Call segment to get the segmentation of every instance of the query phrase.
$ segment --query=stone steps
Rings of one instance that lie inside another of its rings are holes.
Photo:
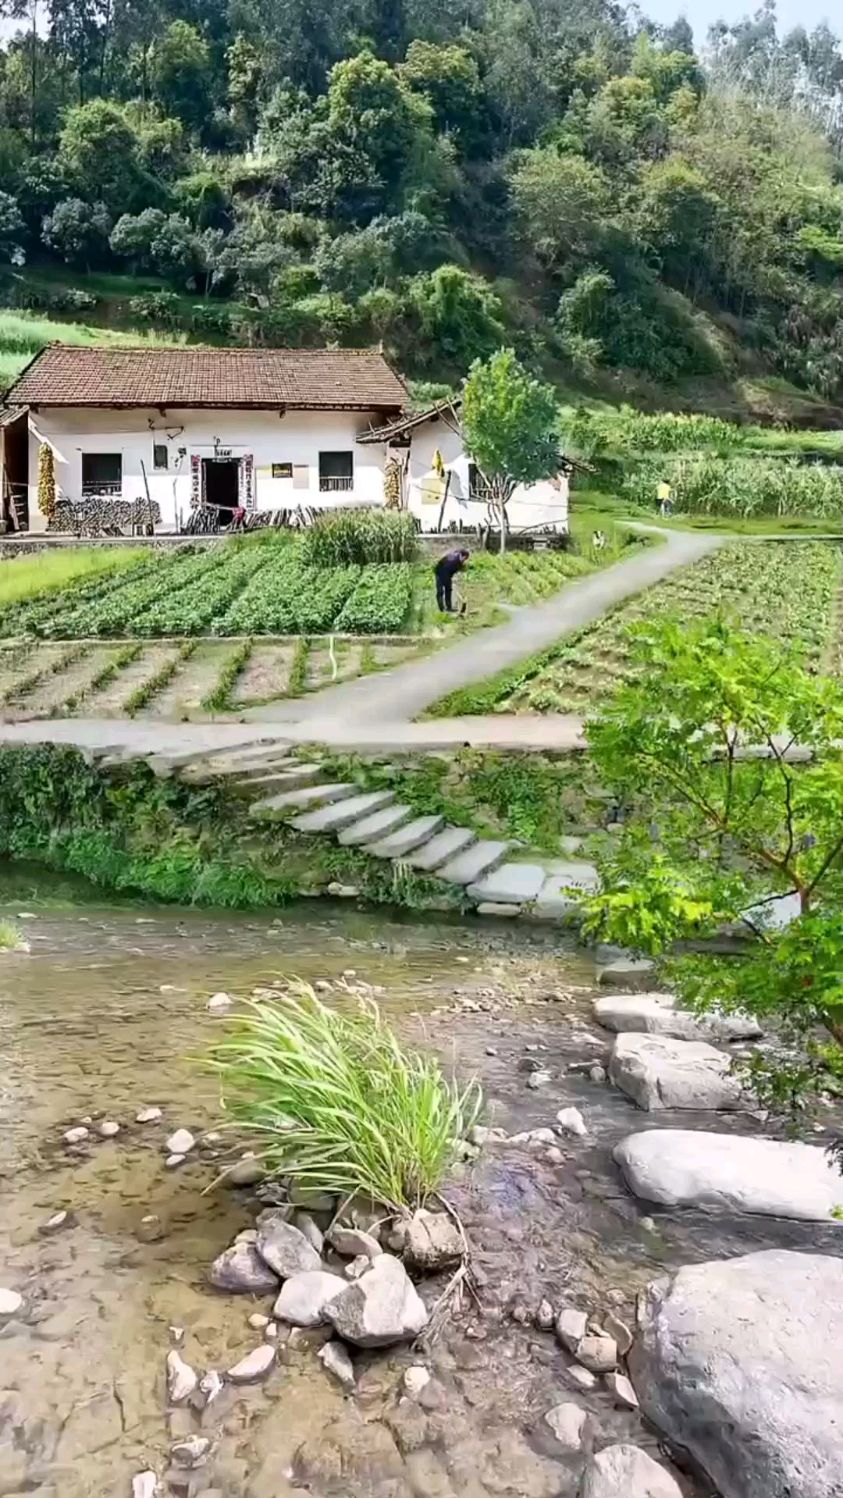
[[[508,840],[479,837],[471,828],[448,825],[440,814],[415,815],[411,806],[398,802],[390,789],[364,791],[354,783],[323,780],[319,764],[297,760],[286,745],[250,744],[208,755],[189,758],[182,776],[195,784],[224,777],[236,792],[254,799],[249,813],[256,820],[286,821],[296,832],[334,837],[341,846],[358,849],[462,889],[469,903],[482,915],[531,918],[569,925],[577,918],[577,898],[565,890],[588,892],[596,886],[596,872],[591,864],[574,857],[519,861],[511,856],[517,845]]]
[[[265,819],[285,820],[311,807],[321,807],[354,795],[358,789],[353,783],[326,783],[283,792],[256,803],[252,808],[252,815]]]
[[[403,826],[412,815],[412,809],[406,805],[388,805],[355,822],[339,833],[338,840],[344,846],[360,846],[368,844],[374,839],[379,839]]]
[[[395,795],[390,791],[360,793],[294,817],[290,824],[297,832],[318,833],[339,832],[375,812],[393,803]]]

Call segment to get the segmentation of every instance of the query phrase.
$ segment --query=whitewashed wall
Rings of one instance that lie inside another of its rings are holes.
[[[446,472],[451,474],[442,527],[461,524],[472,527],[484,524],[489,516],[486,503],[469,499],[469,459],[464,451],[461,437],[447,422],[437,418],[412,429],[407,472],[407,492],[409,508],[420,520],[423,532],[438,529],[441,504],[425,502],[425,480],[433,469],[435,453],[439,452]],[[514,531],[533,526],[550,526],[563,531],[568,527],[568,482],[563,476],[552,485],[548,483],[517,487],[507,507],[510,529]]]
[[[48,440],[54,450],[57,492],[75,501],[81,498],[82,452],[120,452],[122,459],[122,499],[144,498],[143,462],[146,468],[150,497],[160,505],[162,529],[172,529],[191,513],[192,459],[214,456],[214,439],[236,459],[251,454],[255,507],[260,510],[315,504],[325,508],[345,504],[380,504],[383,499],[384,447],[356,445],[356,435],[370,428],[370,418],[366,412],[288,412],[280,419],[276,411],[206,411],[167,409],[165,416],[155,409],[114,410],[77,408],[62,410],[44,408],[30,415],[29,473],[31,530],[45,528],[37,506],[38,452],[40,439]],[[319,452],[352,450],[355,480],[351,492],[322,493],[319,489]],[[309,489],[293,488],[292,479],[272,479],[271,465],[286,463],[308,466]],[[153,465],[153,445],[167,443],[169,471],[155,472]]]

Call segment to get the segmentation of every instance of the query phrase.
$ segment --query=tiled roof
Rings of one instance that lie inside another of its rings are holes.
[[[91,348],[52,343],[39,353],[5,395],[6,403],[35,406],[201,407],[222,408],[376,409],[396,413],[405,405],[408,393],[379,350],[345,350],[165,348]]]

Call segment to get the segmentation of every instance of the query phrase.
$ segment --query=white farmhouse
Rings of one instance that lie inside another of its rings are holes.
[[[443,403],[423,415],[407,416],[408,391],[379,351],[173,348],[85,348],[52,343],[32,360],[6,395],[0,422],[2,477],[0,515],[8,529],[44,531],[49,519],[39,508],[39,457],[44,446],[51,450],[57,500],[64,514],[89,502],[129,517],[154,517],[156,530],[182,531],[198,510],[215,509],[224,525],[241,508],[247,515],[295,509],[317,510],[343,505],[401,504],[419,517],[424,531],[475,526],[487,518],[481,483],[464,451],[456,403]],[[516,491],[509,509],[512,530],[541,524],[567,529],[567,479],[562,475],[550,483]]]

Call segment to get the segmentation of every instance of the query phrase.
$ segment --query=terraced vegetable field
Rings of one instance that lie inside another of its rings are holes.
[[[300,538],[273,532],[254,538],[133,553],[112,569],[104,547],[94,576],[89,565],[75,566],[73,549],[63,553],[68,583],[36,593],[13,590],[5,603],[0,589],[0,718],[63,716],[133,716],[172,720],[237,717],[247,709],[389,667],[446,643],[451,637],[506,618],[505,608],[529,604],[602,565],[602,557],[552,552],[473,556],[457,587],[467,606],[465,616],[444,617],[436,609],[431,560],[321,567],[307,564]]]
[[[670,577],[585,630],[536,657],[478,687],[451,694],[435,705],[432,716],[480,713],[585,713],[613,692],[619,683],[634,679],[639,669],[630,662],[629,626],[672,613],[689,620],[725,611],[742,628],[797,645],[819,668],[843,671],[843,651],[834,649],[839,629],[838,597],[843,573],[843,549],[833,543],[802,541],[784,543],[737,543]]]

